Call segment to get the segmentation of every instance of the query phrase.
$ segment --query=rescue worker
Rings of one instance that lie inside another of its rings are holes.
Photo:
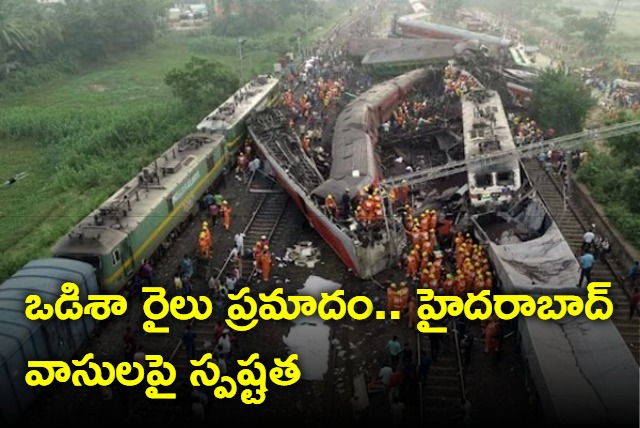
[[[202,224],[202,231],[205,233],[207,242],[208,242],[208,246],[211,247],[212,243],[212,235],[210,230],[206,221],[205,220]]]
[[[493,285],[493,281],[492,274],[490,271],[486,271],[485,275],[484,284],[484,289],[487,290],[492,291]]]
[[[465,298],[466,296],[466,281],[464,276],[461,271],[462,270],[458,270],[455,277],[454,281],[455,295],[460,298]]]
[[[407,257],[407,270],[406,277],[409,278],[416,280],[417,279],[418,261],[417,259],[415,250],[412,250]]]
[[[387,289],[387,311],[390,312],[393,310],[393,306],[394,296],[396,292],[397,288],[397,287],[396,283],[391,283]]]
[[[402,180],[401,185],[399,189],[399,202],[402,204],[407,204],[409,200],[409,187],[408,183],[406,179]]]
[[[417,304],[416,300],[414,296],[409,297],[408,312],[408,327],[409,329],[413,329],[417,327],[418,322]]]
[[[426,268],[421,271],[420,280],[420,285],[422,288],[426,288],[428,285],[428,284],[430,273],[428,268]]]
[[[253,250],[253,254],[254,262],[256,269],[257,272],[260,273],[262,272],[262,245],[261,241],[257,241],[255,245]]]
[[[480,273],[476,273],[476,276],[474,284],[474,292],[476,295],[483,291],[484,285],[484,278],[482,274]]]
[[[458,231],[454,239],[454,249],[456,252],[457,253],[460,246],[464,243],[464,239],[463,235],[461,231]]]
[[[205,231],[201,231],[199,235],[198,243],[199,253],[202,258],[208,259],[209,257],[209,252],[210,246],[207,239]]]
[[[331,194],[328,194],[325,199],[324,208],[326,215],[330,217],[337,218],[338,218],[338,209],[337,204],[335,200]]]
[[[439,288],[439,282],[438,280],[432,272],[429,276],[429,279],[427,284],[429,288],[433,290],[435,292],[437,292]]]
[[[442,284],[442,288],[445,294],[448,295],[453,295],[454,293],[454,279],[452,274],[448,273],[445,280],[444,280]]]
[[[272,257],[268,245],[264,246],[261,258],[262,272],[263,281],[268,282],[269,280],[272,260]]]
[[[226,200],[225,199],[222,203],[222,207],[221,211],[223,216],[223,225],[226,231],[230,229],[230,224],[231,208]]]

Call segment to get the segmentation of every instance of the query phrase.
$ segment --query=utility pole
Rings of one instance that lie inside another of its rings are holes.
[[[617,0],[617,1],[612,14],[609,21],[607,29],[607,34],[611,33],[610,32],[615,19],[615,16],[619,7],[622,2],[622,0]]]
[[[245,42],[246,44],[246,39],[239,37],[238,40],[239,63],[239,71],[240,83],[241,87],[244,83],[243,72],[243,62],[244,58],[243,53],[243,46]]]

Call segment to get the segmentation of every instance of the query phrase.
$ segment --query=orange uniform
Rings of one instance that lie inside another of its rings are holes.
[[[430,274],[428,269],[424,269],[421,271],[420,280],[420,286],[423,288],[427,287]]]
[[[417,305],[416,300],[413,296],[409,298],[408,311],[408,327],[412,329],[413,328],[417,327],[418,322]]]
[[[405,204],[408,202],[409,196],[409,188],[408,184],[406,180],[403,180],[400,188],[399,189],[399,201],[401,204]]]
[[[337,204],[335,200],[331,194],[329,194],[325,199],[324,207],[327,214],[336,217],[338,217],[338,208]]]
[[[461,274],[455,278],[454,283],[455,292],[456,296],[462,298],[466,296],[466,282],[464,276]]]
[[[257,272],[262,272],[262,244],[259,240],[255,245],[253,251],[253,255]]]
[[[209,258],[210,253],[209,252],[210,246],[207,240],[206,234],[204,231],[200,233],[198,243],[199,252],[201,257],[205,258]]]
[[[262,271],[262,275],[264,282],[269,281],[271,267],[272,259],[270,251],[268,246],[264,246],[261,258]]]
[[[229,230],[230,226],[231,207],[229,205],[227,201],[223,201],[222,207],[223,223],[225,230]]]
[[[415,279],[417,279],[418,267],[419,267],[418,262],[418,260],[415,253],[412,251],[407,258],[407,272],[406,276]]]
[[[387,311],[390,312],[393,310],[394,306],[394,298],[396,291],[397,287],[395,283],[393,283],[386,289],[387,295]]]

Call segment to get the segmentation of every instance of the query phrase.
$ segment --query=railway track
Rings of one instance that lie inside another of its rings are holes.
[[[440,350],[438,354],[437,362],[432,361],[430,367],[426,382],[420,383],[419,396],[419,414],[421,425],[434,422],[449,422],[454,421],[460,416],[462,399],[466,399],[466,390],[460,350],[460,340],[454,318],[446,336],[441,337]],[[420,365],[420,352],[425,351],[427,356],[431,357],[431,340],[428,335],[418,332],[416,341],[417,345],[417,364]]]
[[[262,236],[266,236],[273,251],[273,244],[277,242],[280,235],[278,228],[287,210],[290,198],[287,193],[277,193],[265,194],[256,201],[252,216],[243,230],[245,234],[245,249],[252,248],[256,241],[260,240]],[[205,321],[197,322],[191,322],[192,330],[196,335],[196,356],[215,351],[215,329],[216,319],[212,318]],[[176,384],[188,383],[192,367],[183,348],[182,340],[179,340],[173,350],[169,359],[176,369]],[[238,287],[250,286],[257,277],[256,268],[249,260],[244,260],[241,277],[237,283]],[[215,277],[219,281],[223,282],[227,273],[231,273],[234,268],[232,260],[228,257]],[[208,297],[213,297],[214,290],[209,290]]]
[[[531,180],[570,246],[575,249],[579,249],[582,244],[582,237],[588,227],[583,220],[586,216],[569,202],[565,203],[563,186],[553,174],[546,172],[537,159],[522,160],[524,165]],[[592,271],[592,282],[611,282],[612,286],[608,294],[614,305],[613,321],[637,362],[640,362],[640,324],[638,317],[628,320],[630,295],[620,282],[616,273],[610,264],[597,260]]]

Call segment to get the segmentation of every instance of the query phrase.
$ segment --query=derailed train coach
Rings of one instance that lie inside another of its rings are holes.
[[[394,110],[401,101],[403,97],[433,74],[431,70],[419,69],[386,81],[375,86],[358,97],[343,110],[338,117],[335,124],[332,145],[332,162],[329,179],[315,189],[312,193],[323,198],[328,194],[334,194],[341,195],[346,189],[350,190],[352,197],[362,187],[371,186],[379,182],[381,178],[381,172],[380,161],[375,153],[375,149],[378,143],[379,126],[390,118]]]
[[[45,321],[31,321],[25,317],[26,297],[33,294],[39,296],[43,304],[55,304],[61,293],[61,285],[66,282],[72,282],[79,286],[79,300],[81,304],[87,304],[87,295],[100,293],[94,267],[90,264],[80,261],[58,258],[31,261],[0,285],[0,426],[12,426],[31,405],[45,387],[29,387],[25,381],[29,361],[62,361],[70,359],[80,348],[95,328],[96,322],[89,314],[76,321],[62,320],[55,317]]]
[[[406,94],[431,77],[436,80],[434,70],[419,69],[376,85],[358,97],[341,112],[336,121],[332,143],[332,162],[329,178],[310,192],[312,197],[323,199],[330,194],[339,197],[347,191],[352,197],[363,188],[377,185],[381,178],[381,164],[376,151],[380,125],[390,118],[394,110]],[[333,227],[327,228],[315,227],[338,253],[343,261],[361,278],[368,278],[394,265],[395,259],[401,250],[398,246],[404,241],[404,231],[402,227],[396,228],[390,227],[384,234],[369,245],[358,244],[359,239],[346,232]]]
[[[501,49],[506,49],[512,46],[513,42],[505,38],[488,34],[475,32],[435,23],[428,20],[430,15],[426,13],[413,14],[397,17],[393,26],[393,31],[396,36],[412,38],[444,39],[457,41],[472,40],[477,40],[483,45],[495,47]]]
[[[583,315],[576,317],[566,316],[558,320],[542,320],[535,315],[531,317],[518,316],[514,326],[519,346],[538,410],[549,423],[560,425],[638,426],[639,374],[638,365],[612,320],[591,321]],[[511,215],[494,212],[472,216],[476,235],[486,246],[499,280],[498,291],[507,294],[525,294],[536,298],[543,295],[574,295],[586,299],[586,287],[577,288],[580,267],[572,250],[541,200],[536,197],[527,197],[518,202],[511,211]]]

